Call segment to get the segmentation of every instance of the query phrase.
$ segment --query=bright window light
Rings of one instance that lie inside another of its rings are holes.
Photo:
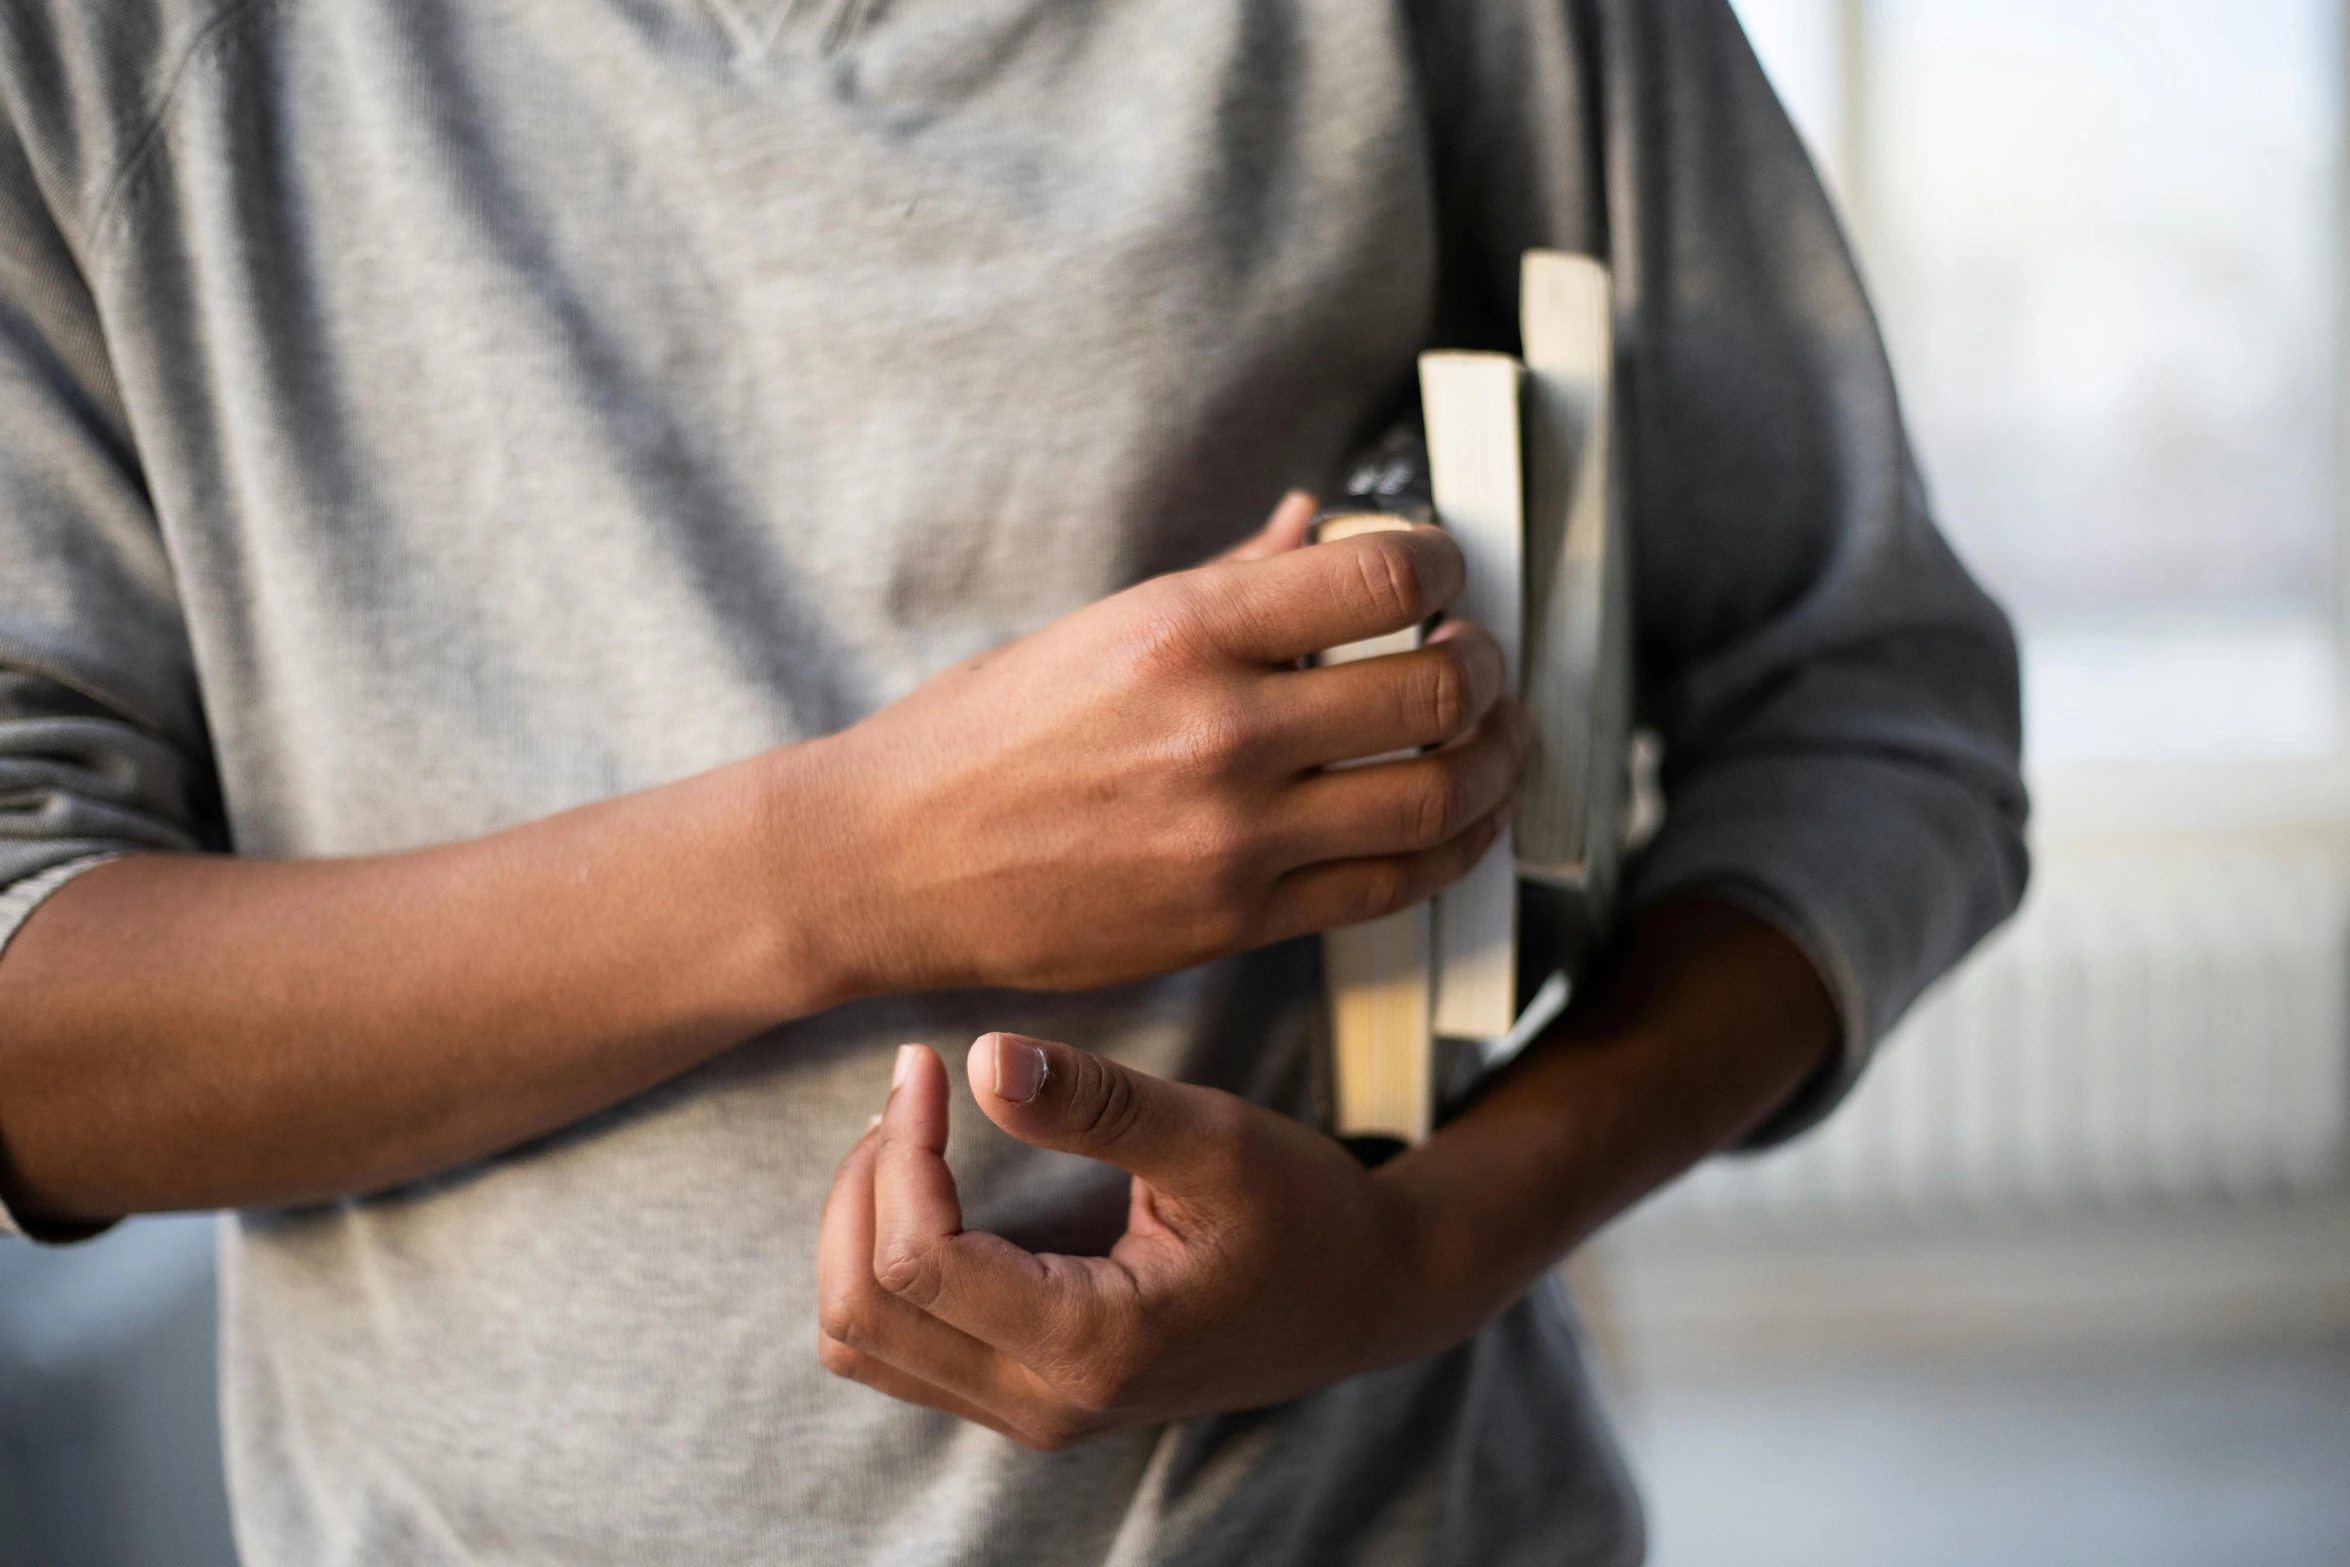
[[[2339,93],[2333,0],[1871,0],[1841,32],[1839,0],[1744,0],[1739,9],[1813,145],[1850,107],[1804,106],[1853,79],[1867,84],[1856,132],[1859,238],[1940,519],[1961,553],[2013,610],[2024,635],[2033,760],[2284,757],[2333,751],[2340,698],[2336,361],[2343,282],[2335,238]],[[1835,50],[1858,41],[1860,70],[1839,70]]]

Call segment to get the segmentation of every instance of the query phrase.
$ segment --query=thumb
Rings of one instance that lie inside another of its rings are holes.
[[[993,1032],[974,1041],[967,1060],[968,1077],[980,1108],[1002,1129],[1030,1145],[1104,1161],[1176,1196],[1214,1186],[1250,1106],[1228,1093],[1149,1076],[1073,1046]]]

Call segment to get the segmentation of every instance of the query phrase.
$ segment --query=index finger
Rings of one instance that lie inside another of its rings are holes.
[[[1423,622],[1453,602],[1466,584],[1466,567],[1458,544],[1439,527],[1417,525],[1404,529],[1356,536],[1260,560],[1220,562],[1187,574],[1189,590],[1199,595],[1205,631],[1226,654],[1253,662],[1282,665],[1334,647],[1403,630]]]
[[[910,1069],[885,1112],[874,1155],[871,1272],[882,1288],[900,1300],[1050,1379],[1082,1371],[1078,1363],[1133,1301],[1133,1280],[1109,1259],[1034,1254],[995,1234],[963,1229],[951,1175],[944,1162],[946,1076],[936,1057],[925,1050],[909,1060]]]

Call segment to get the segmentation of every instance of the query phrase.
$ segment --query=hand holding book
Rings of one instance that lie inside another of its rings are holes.
[[[1491,845],[1517,770],[1525,731],[1503,694],[1503,659],[1489,636],[1465,624],[1436,646],[1358,667],[1302,669],[1298,660],[1317,649],[1415,626],[1454,601],[1464,581],[1458,546],[1432,527],[1309,550],[1287,548],[1278,522],[1246,553],[1142,584],[944,673],[860,725],[805,748],[813,777],[841,806],[820,813],[847,838],[809,847],[840,887],[832,961],[848,975],[841,998],[959,986],[1073,990],[1129,981],[1409,906],[1456,878]],[[1385,767],[1328,773],[1326,765],[1356,756],[1437,748]]]

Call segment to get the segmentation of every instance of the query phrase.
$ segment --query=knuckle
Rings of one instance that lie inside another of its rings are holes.
[[[1141,1103],[1128,1076],[1089,1052],[1078,1056],[1069,1103],[1071,1128],[1093,1144],[1117,1143],[1131,1132],[1141,1115]]]
[[[1213,701],[1200,704],[1168,732],[1167,744],[1171,762],[1187,774],[1220,780],[1239,770],[1252,752],[1253,729],[1245,716],[1229,701]]]
[[[1465,798],[1462,782],[1452,767],[1440,765],[1428,768],[1414,784],[1406,802],[1408,816],[1406,831],[1409,843],[1415,848],[1435,847],[1449,840],[1458,829]]]
[[[833,1376],[852,1380],[858,1377],[864,1367],[864,1357],[858,1350],[834,1337],[820,1337],[818,1348],[818,1359],[825,1370]]]
[[[826,1301],[820,1307],[818,1323],[821,1332],[827,1341],[842,1346],[852,1346],[870,1341],[866,1328],[866,1318],[858,1303],[845,1297]]]
[[[1136,593],[1134,608],[1139,621],[1127,642],[1144,668],[1159,671],[1195,666],[1212,643],[1207,633],[1211,610],[1204,591],[1194,580],[1176,576],[1150,585]]]
[[[830,1293],[819,1303],[818,1325],[823,1336],[853,1350],[868,1350],[876,1347],[878,1336],[877,1311],[878,1301],[871,1286]]]
[[[1424,573],[1416,551],[1397,534],[1370,535],[1358,557],[1362,587],[1374,609],[1383,617],[1401,626],[1423,619],[1429,614]]]
[[[1263,857],[1259,845],[1263,829],[1262,814],[1235,802],[1225,802],[1209,806],[1198,813],[1185,850],[1194,870],[1205,877],[1212,891],[1221,899],[1229,899],[1244,892],[1261,874]]]
[[[940,1290],[939,1266],[935,1247],[901,1239],[888,1242],[877,1259],[875,1278],[881,1289],[925,1308],[935,1300]]]
[[[1382,918],[1406,906],[1411,888],[1408,870],[1401,861],[1385,860],[1365,865],[1359,891],[1359,919],[1363,921]]]
[[[1434,734],[1446,738],[1457,735],[1467,728],[1473,716],[1474,695],[1472,678],[1462,651],[1448,644],[1429,665],[1423,695],[1426,718]]]

